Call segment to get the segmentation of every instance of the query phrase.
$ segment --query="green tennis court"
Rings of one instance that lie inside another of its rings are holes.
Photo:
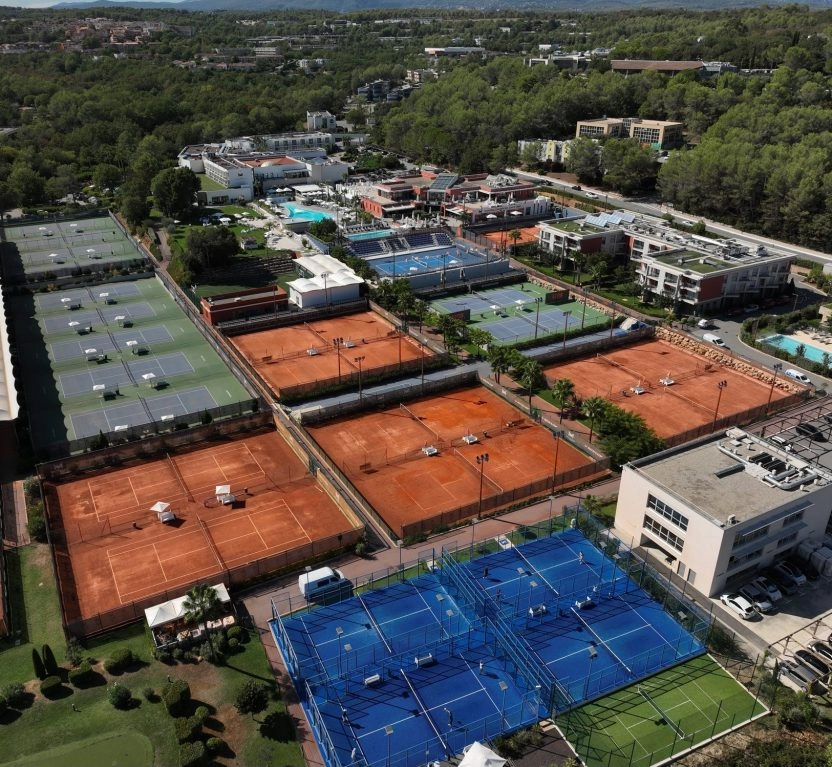
[[[705,742],[767,712],[767,708],[717,664],[712,657],[705,655],[693,659],[654,676],[645,681],[618,691],[559,717],[557,723],[565,738],[588,767],[648,767]]]

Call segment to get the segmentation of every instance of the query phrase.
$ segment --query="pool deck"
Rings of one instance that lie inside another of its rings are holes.
[[[823,352],[828,352],[832,356],[832,334],[824,330],[814,330],[810,332],[799,330],[790,335],[790,336],[796,343],[814,347],[819,349]]]

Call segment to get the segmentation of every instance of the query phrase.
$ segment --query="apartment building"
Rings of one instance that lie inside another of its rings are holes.
[[[667,149],[679,147],[683,142],[683,123],[637,118],[604,118],[576,122],[576,138],[590,138],[594,139],[617,138],[628,138],[657,149]]]

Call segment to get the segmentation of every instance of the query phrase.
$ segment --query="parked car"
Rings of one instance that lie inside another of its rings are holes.
[[[759,576],[751,583],[767,594],[769,601],[776,602],[782,599],[782,594],[776,584],[772,581],[764,576]]]
[[[798,586],[805,585],[807,581],[806,577],[798,567],[788,561],[782,561],[775,565],[775,570],[783,573],[791,577]]]
[[[767,572],[767,577],[774,582],[783,595],[790,596],[796,594],[798,590],[798,587],[793,578],[782,572],[773,569]]]
[[[778,663],[779,672],[788,677],[801,688],[808,688],[819,678],[816,672],[802,664],[797,662],[795,658],[783,658]]]
[[[826,436],[822,433],[818,427],[810,423],[800,423],[794,429],[800,434],[806,436],[815,441],[822,442],[826,442]]]
[[[830,666],[813,653],[805,649],[795,650],[794,655],[799,663],[817,672],[819,676],[827,676],[830,672]]]
[[[739,594],[748,600],[756,611],[764,614],[769,612],[773,609],[773,605],[766,593],[752,584],[747,584],[737,590]]]
[[[822,658],[827,662],[832,662],[832,646],[820,640],[811,643],[810,648],[814,654]]]
[[[820,574],[815,566],[810,562],[803,562],[794,557],[789,557],[787,562],[798,569],[803,573],[808,580],[815,581],[820,577]]]
[[[752,313],[757,312],[760,310],[760,306],[756,304],[749,304],[743,309],[747,313]]]
[[[751,603],[744,597],[736,593],[724,594],[720,596],[720,600],[723,604],[736,613],[745,620],[749,620],[754,617],[756,613]]]

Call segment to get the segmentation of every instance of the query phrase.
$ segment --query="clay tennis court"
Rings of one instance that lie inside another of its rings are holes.
[[[82,619],[134,602],[149,599],[182,585],[221,578],[225,571],[285,552],[311,547],[311,543],[359,529],[359,521],[345,516],[326,495],[277,433],[269,433],[143,464],[60,485],[56,488],[67,545],[62,555],[68,556],[75,584],[78,616]],[[162,524],[151,507],[159,501],[168,502],[178,521],[173,525]],[[217,500],[216,485],[229,485],[238,502],[227,506]]]
[[[280,390],[317,381],[328,383],[340,377],[346,379],[358,373],[359,366],[356,358],[361,358],[361,369],[364,374],[377,369],[433,355],[428,347],[423,348],[406,334],[400,334],[389,322],[371,311],[232,337],[229,339],[249,361],[274,391],[279,394]],[[333,343],[339,338],[339,348]]]
[[[477,513],[482,467],[483,511],[496,508],[487,502],[504,493],[538,483],[527,495],[550,491],[557,449],[557,474],[591,463],[590,459],[564,441],[556,441],[551,432],[529,420],[486,388],[474,387],[408,402],[405,409],[398,404],[381,411],[308,428],[313,437],[345,473],[396,534],[406,526],[474,504],[470,512],[448,521],[458,521]],[[437,447],[437,455],[426,455],[423,449]],[[477,456],[489,455],[487,462],[477,464]],[[465,436],[476,438],[476,442],[466,443]]]
[[[515,240],[511,233],[515,231],[520,233],[520,237],[516,239],[517,245],[521,245],[538,241],[539,228],[536,225],[529,227],[520,227],[486,233],[485,237],[495,245],[498,249],[504,246],[507,248],[514,248]]]
[[[640,415],[660,437],[667,438],[713,422],[717,405],[719,419],[765,405],[771,393],[773,403],[789,394],[764,382],[759,381],[660,340],[651,340],[590,358],[564,362],[545,369],[548,381],[564,378],[573,381],[577,397],[584,399],[597,396],[610,400],[617,406]],[[663,385],[660,380],[669,376],[675,382],[671,385]],[[640,396],[632,390],[638,386],[645,390]],[[723,381],[728,382],[721,392],[718,384]]]

